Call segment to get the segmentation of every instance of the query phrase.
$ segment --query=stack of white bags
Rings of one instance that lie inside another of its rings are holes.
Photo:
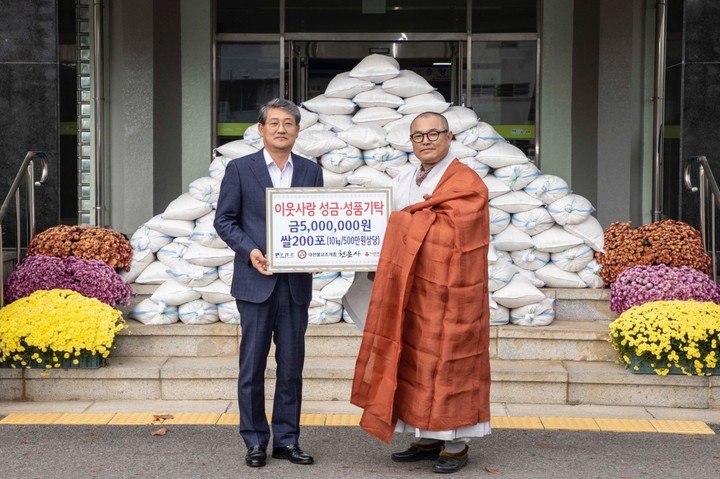
[[[492,126],[479,120],[472,109],[451,105],[421,76],[409,70],[401,70],[395,58],[370,54],[350,72],[338,74],[329,84],[324,94],[302,103],[300,132],[293,151],[322,165],[326,187],[361,186],[387,186],[403,169],[417,166],[409,137],[411,121],[421,112],[430,111],[444,114],[454,135],[450,152],[481,175],[489,191],[491,246],[489,256],[489,279],[491,324],[548,325],[554,318],[554,301],[537,288],[599,288],[603,285],[593,253],[603,249],[603,228],[591,214],[595,210],[588,200],[571,192],[563,178],[542,174],[521,150],[502,139]],[[247,129],[242,140],[233,141],[217,148],[207,176],[191,182],[189,191],[170,203],[165,211],[142,225],[131,238],[134,255],[131,271],[124,277],[130,282],[160,285],[153,295],[131,310],[130,317],[147,324],[166,324],[180,320],[191,325],[219,321],[239,323],[239,314],[230,292],[234,254],[217,235],[212,225],[221,182],[228,162],[263,148],[256,124]],[[352,283],[354,273],[316,273],[308,319],[311,324],[326,324],[348,319],[340,302]]]

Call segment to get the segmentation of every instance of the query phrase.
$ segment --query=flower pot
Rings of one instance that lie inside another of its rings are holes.
[[[649,362],[641,363],[639,357],[631,357],[629,368],[633,374],[657,374],[653,367],[651,367]],[[713,376],[720,375],[720,366],[711,369],[707,368],[703,370],[705,376]],[[671,365],[668,372],[669,375],[684,375],[681,369]],[[687,370],[694,373],[690,375],[696,375],[693,368]]]
[[[95,354],[91,355],[82,355],[78,357],[71,357],[67,359],[63,358],[59,358],[60,368],[68,369],[83,368],[99,368],[105,366],[107,363],[107,359],[102,357],[100,354]],[[57,368],[46,368],[46,365],[51,363],[44,363],[31,362],[26,366],[22,366],[19,362],[9,361],[0,362],[0,368],[12,368],[14,363],[14,367],[19,369],[23,368],[40,369],[59,369]],[[76,359],[78,360],[78,364],[72,363]]]

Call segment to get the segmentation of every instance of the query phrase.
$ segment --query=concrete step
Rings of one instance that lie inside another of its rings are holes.
[[[512,360],[495,359],[491,361],[492,378],[491,401],[523,404],[602,405],[720,409],[720,377],[661,376],[633,374],[618,364],[606,361]],[[114,358],[108,367],[98,369],[54,370],[47,373],[37,369],[16,370],[0,368],[0,400],[58,401],[77,400],[236,400],[237,359],[234,355],[202,358],[124,357]],[[348,357],[323,358],[308,358],[305,368],[304,399],[311,401],[349,401],[355,360]],[[266,385],[266,398],[272,398],[275,374],[274,364],[269,360]]]

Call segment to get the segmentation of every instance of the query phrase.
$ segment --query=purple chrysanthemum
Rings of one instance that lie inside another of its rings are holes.
[[[5,299],[8,303],[27,296],[38,290],[65,289],[73,290],[87,297],[95,298],[112,306],[119,304],[128,304],[132,293],[131,286],[111,267],[104,262],[99,260],[70,257],[64,259],[43,255],[27,256],[17,267],[10,276],[6,284]]]
[[[637,266],[628,268],[619,275],[611,286],[610,303],[610,309],[619,314],[634,306],[653,301],[674,300],[694,300],[702,302],[710,301],[720,305],[720,286],[705,273],[686,266],[672,268],[665,265],[655,265],[651,266]]]

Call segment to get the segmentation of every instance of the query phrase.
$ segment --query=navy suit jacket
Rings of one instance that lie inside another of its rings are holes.
[[[235,159],[228,163],[221,185],[214,225],[218,234],[235,253],[234,268],[231,293],[236,299],[255,303],[261,303],[268,299],[274,289],[278,275],[263,276],[250,264],[249,253],[256,248],[267,254],[266,221],[266,188],[273,187],[262,150],[256,153]],[[292,153],[293,171],[290,187],[323,187],[322,167],[307,159]],[[296,304],[309,304],[312,296],[312,275],[308,273],[289,273],[288,277],[292,298]]]

